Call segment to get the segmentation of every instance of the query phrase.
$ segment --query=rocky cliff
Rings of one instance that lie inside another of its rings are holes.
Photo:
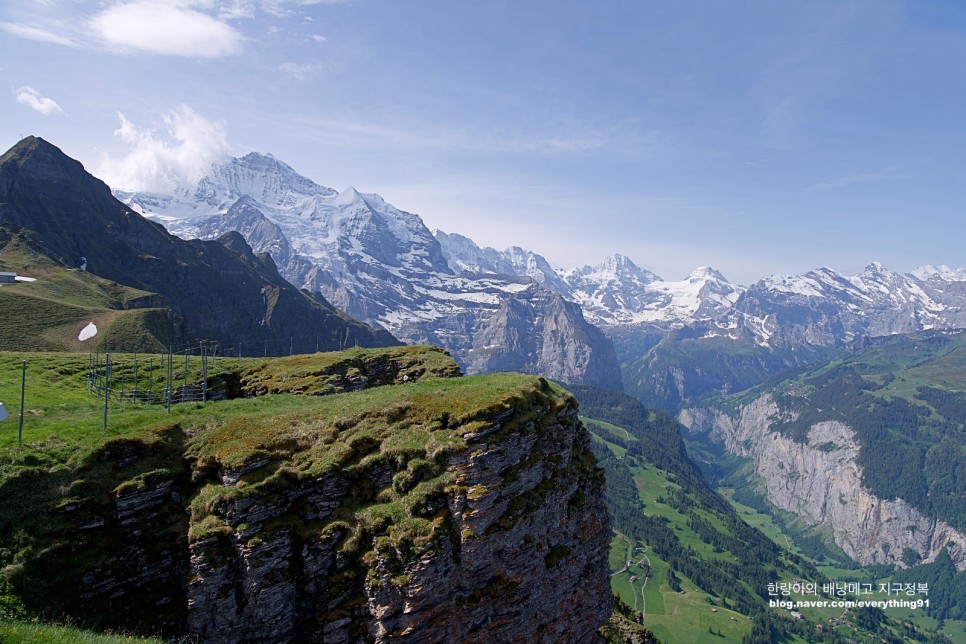
[[[728,414],[716,409],[685,409],[680,413],[679,421],[692,432],[707,433],[712,441],[723,444],[728,453],[752,459],[765,496],[777,507],[801,517],[807,524],[830,526],[836,544],[848,555],[862,564],[890,563],[904,567],[903,554],[910,548],[925,562],[932,561],[948,545],[950,554],[959,569],[966,569],[966,537],[944,522],[927,516],[902,499],[880,499],[862,484],[862,469],[857,462],[860,446],[852,429],[840,421],[817,422],[809,428],[805,442],[798,442],[776,431],[775,425],[789,419],[789,412],[781,410],[772,397],[766,394]]]
[[[611,534],[603,498],[603,476],[593,457],[573,397],[539,377],[511,374],[458,378],[454,364],[441,352],[420,347],[262,361],[219,375],[227,392],[281,393],[273,397],[222,401],[127,435],[104,440],[69,463],[48,469],[26,467],[0,480],[0,494],[19,501],[0,510],[0,545],[20,552],[8,574],[27,608],[99,626],[192,637],[204,642],[366,641],[591,641],[612,610],[606,558]],[[325,396],[291,396],[282,392],[321,394]]]

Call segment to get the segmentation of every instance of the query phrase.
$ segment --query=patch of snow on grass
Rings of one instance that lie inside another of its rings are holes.
[[[96,325],[92,322],[91,322],[81,330],[78,336],[78,340],[84,341],[93,337],[97,334],[97,329]]]

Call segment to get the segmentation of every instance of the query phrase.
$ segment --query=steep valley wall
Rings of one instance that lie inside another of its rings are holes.
[[[806,443],[799,443],[773,429],[773,425],[782,420],[782,413],[771,396],[764,395],[739,409],[733,416],[716,409],[685,409],[680,414],[680,422],[692,432],[707,434],[711,441],[722,444],[729,453],[751,459],[764,494],[770,502],[780,509],[793,513],[810,525],[826,525],[831,528],[835,543],[850,557],[862,564],[895,564],[905,567],[901,557],[907,548],[915,551],[924,562],[931,562],[946,546],[959,569],[966,569],[966,537],[944,522],[927,516],[901,499],[880,499],[862,484],[862,468],[856,463],[860,447],[852,429],[837,420],[817,423],[809,429]]]

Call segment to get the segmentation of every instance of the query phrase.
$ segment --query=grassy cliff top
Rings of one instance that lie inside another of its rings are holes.
[[[166,385],[164,356],[152,354],[112,354],[113,390],[107,406],[107,430],[104,426],[105,396],[88,389],[89,354],[0,352],[0,402],[4,402],[9,418],[0,423],[0,472],[24,466],[51,466],[75,463],[114,438],[150,436],[176,424],[188,435],[197,436],[197,453],[225,458],[228,465],[245,461],[245,446],[257,451],[261,442],[277,444],[285,433],[319,431],[325,424],[342,427],[359,424],[354,415],[367,416],[389,408],[412,424],[427,422],[431,415],[458,420],[507,400],[516,386],[537,380],[531,376],[501,374],[480,378],[459,378],[459,369],[447,353],[434,347],[411,346],[374,349],[361,349],[277,358],[208,358],[208,396],[235,399],[173,405],[168,415],[164,405],[139,403],[126,396],[119,399],[120,387],[162,394]],[[201,358],[190,355],[185,375],[185,358],[174,356],[172,386],[201,385]],[[24,398],[23,447],[17,445],[21,392],[22,363],[27,362]],[[96,373],[104,374],[104,354],[97,357]]]
[[[266,359],[219,359],[208,367],[209,383],[228,400],[173,405],[168,415],[165,406],[110,398],[107,430],[103,429],[104,397],[87,392],[90,356],[83,354],[0,354],[0,397],[11,417],[0,424],[0,496],[0,564],[11,571],[11,585],[0,584],[0,605],[24,601],[28,616],[37,610],[54,617],[76,603],[75,586],[57,581],[101,574],[117,552],[129,547],[121,514],[140,503],[161,503],[143,519],[155,523],[143,529],[163,532],[170,543],[207,543],[228,536],[255,544],[282,529],[334,538],[360,575],[365,557],[419,556],[450,530],[444,500],[464,483],[450,456],[498,443],[506,431],[554,422],[556,412],[575,404],[568,392],[538,376],[508,373],[463,378],[448,354],[434,347],[395,347]],[[340,499],[331,516],[306,517],[287,503],[313,486]],[[28,362],[23,446],[16,445],[22,359]],[[239,521],[233,509],[255,504],[274,517],[258,527]],[[158,385],[163,372],[155,362],[145,375],[144,356],[139,356],[138,390]],[[134,355],[111,355],[116,377],[129,375],[128,390],[134,387]],[[73,547],[88,529],[97,529],[96,548],[75,552]],[[189,384],[199,377],[197,356],[187,369]],[[173,379],[183,384],[186,376],[178,372]],[[63,571],[51,578],[41,571]]]
[[[531,410],[557,408],[571,400],[563,390],[536,376],[508,373],[463,378],[447,353],[433,347],[393,347],[265,359],[220,359],[209,365],[209,383],[217,383],[243,397],[213,402],[172,405],[170,415],[163,406],[112,397],[107,405],[107,430],[104,426],[104,396],[87,392],[90,356],[82,354],[0,354],[0,397],[10,417],[0,424],[0,488],[15,493],[25,480],[50,483],[30,486],[29,496],[0,510],[0,536],[31,518],[27,508],[61,503],[64,489],[83,497],[126,493],[143,485],[159,472],[169,472],[190,463],[194,477],[237,478],[232,485],[213,485],[191,505],[195,520],[200,523],[217,497],[251,493],[252,489],[337,471],[360,480],[375,470],[407,471],[395,487],[402,499],[418,481],[440,475],[446,454],[465,448],[479,430],[506,414],[526,422]],[[138,388],[164,387],[160,356],[139,356]],[[113,355],[115,377],[128,377],[128,391],[133,387],[134,355]],[[17,444],[22,359],[27,361],[23,446]],[[187,381],[200,379],[200,358],[189,360]],[[175,383],[184,382],[184,360],[176,361]],[[151,359],[154,382],[150,382],[145,362]]]

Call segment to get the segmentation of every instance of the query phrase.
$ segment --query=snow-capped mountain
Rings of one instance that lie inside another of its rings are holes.
[[[683,281],[665,281],[655,274],[637,266],[629,259],[621,255],[613,255],[599,265],[566,271],[562,275],[569,288],[568,294],[583,307],[589,319],[606,327],[643,325],[670,330],[699,320],[719,317],[734,304],[743,289],[728,282],[722,274],[708,266],[696,269]]]
[[[600,331],[585,321],[579,308],[516,269],[529,261],[522,250],[505,271],[458,272],[450,266],[440,244],[417,215],[396,208],[375,194],[363,194],[352,188],[339,192],[316,184],[273,157],[253,153],[217,166],[193,188],[169,195],[116,192],[117,197],[141,213],[164,224],[171,231],[183,236],[214,238],[230,230],[239,230],[257,252],[268,252],[275,261],[281,274],[301,288],[317,292],[353,316],[384,328],[405,342],[438,344],[449,350],[468,372],[507,370],[540,372],[563,381],[620,388],[620,373],[612,345]],[[534,272],[543,266],[534,260]]]
[[[966,328],[966,272],[943,268],[924,267],[909,274],[899,274],[891,271],[875,261],[856,276],[844,276],[825,266],[798,276],[778,275],[765,278],[748,288],[720,322],[723,328],[752,337],[759,344],[788,347],[803,343],[819,346],[839,346],[861,336],[881,336],[935,329],[951,329]]]
[[[565,270],[554,270],[543,256],[516,246],[500,251],[488,247],[482,248],[465,236],[435,230],[434,234],[439,241],[448,264],[455,271],[486,274],[528,276],[581,306],[587,319],[603,328],[632,325],[647,325],[663,329],[677,328],[697,320],[718,317],[733,304],[743,289],[728,282],[719,272],[707,267],[698,268],[683,281],[663,281],[658,275],[637,266],[628,258],[617,253],[598,265]]]
[[[459,234],[446,232],[436,229],[434,235],[441,246],[443,254],[452,270],[457,273],[464,272],[483,274],[526,276],[556,292],[565,295],[570,292],[566,284],[543,256],[517,246],[512,246],[501,252],[489,247],[480,248],[471,239]]]
[[[629,370],[626,377],[642,386],[659,380],[685,398],[687,376],[672,350],[659,360],[649,356],[658,343],[688,342],[689,352],[701,352],[703,340],[721,372],[715,377],[704,358],[694,366],[712,387],[748,386],[761,373],[789,367],[860,338],[935,329],[966,328],[966,270],[927,266],[902,276],[875,263],[851,278],[824,267],[799,275],[769,276],[747,288],[732,284],[715,270],[703,266],[681,281],[667,281],[618,254],[596,266],[556,271],[542,256],[514,245],[503,251],[480,247],[463,235],[428,230],[417,215],[398,209],[377,196],[349,188],[341,192],[315,184],[275,158],[254,153],[216,167],[192,189],[169,195],[116,193],[124,202],[183,236],[216,237],[229,230],[240,230],[256,251],[270,254],[285,277],[300,287],[317,292],[353,316],[385,328],[404,341],[434,343],[449,349],[469,372],[502,369],[539,371],[562,380],[620,386],[614,347],[592,323],[600,325],[621,348],[620,360]],[[730,340],[744,361],[740,367],[726,357]],[[748,345],[767,353],[747,354]],[[730,382],[738,371],[744,380]]]

